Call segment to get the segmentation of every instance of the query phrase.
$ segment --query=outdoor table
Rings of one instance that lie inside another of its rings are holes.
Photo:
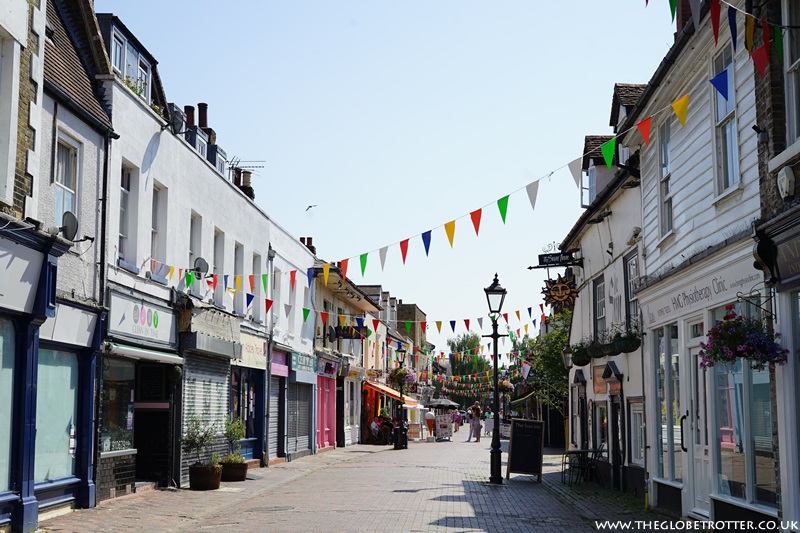
[[[571,470],[576,467],[578,471],[578,475],[583,474],[585,481],[588,473],[589,457],[599,452],[599,449],[567,449],[562,456],[562,483],[566,475],[571,484]],[[576,464],[573,467],[573,458]]]

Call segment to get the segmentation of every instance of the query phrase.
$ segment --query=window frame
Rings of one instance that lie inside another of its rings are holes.
[[[163,263],[167,262],[166,238],[167,224],[167,211],[166,206],[168,189],[160,183],[155,182],[152,189],[151,216],[151,220],[150,259]]]
[[[133,181],[132,170],[122,165],[121,169],[119,214],[118,241],[117,258],[127,262],[128,260],[130,242],[131,218],[130,214],[131,204],[131,190]]]
[[[721,194],[738,186],[741,180],[738,157],[738,125],[736,103],[734,73],[735,75],[734,57],[731,45],[727,44],[722,49],[712,60],[712,67],[713,77],[720,74],[725,70],[728,74],[728,99],[726,100],[713,87],[709,88],[713,93],[713,109],[715,128],[715,148],[714,152],[717,194]],[[726,108],[725,114],[720,117],[720,107],[723,101]],[[729,127],[731,132],[731,138],[729,143],[727,133]],[[717,64],[721,61],[725,68],[721,69]],[[725,148],[725,158],[720,152]],[[729,57],[726,64],[726,53]]]
[[[662,237],[672,232],[674,227],[674,216],[672,202],[672,187],[671,180],[672,174],[671,169],[672,165],[671,150],[671,121],[668,119],[659,125],[658,133],[659,137],[658,151],[659,155],[659,230]]]
[[[63,214],[70,209],[64,209],[63,199],[59,207],[58,194],[58,190],[61,189],[63,194],[67,193],[72,195],[72,200],[73,214],[79,218],[79,206],[78,202],[80,189],[80,172],[81,148],[79,143],[59,130],[54,162],[55,170],[53,179],[54,191],[54,221],[57,226],[62,226]],[[72,173],[73,187],[71,190],[63,181],[62,164],[59,156],[61,148],[65,148],[71,156],[71,167]]]
[[[594,338],[599,341],[606,330],[606,296],[604,276],[601,275],[593,281],[594,331]]]
[[[645,437],[645,414],[644,403],[642,397],[632,397],[627,399],[628,407],[628,426],[630,430],[628,433],[628,464],[644,467],[645,463],[646,444]],[[635,417],[640,417],[640,423],[635,423]],[[635,441],[638,441],[639,445],[637,447]]]
[[[792,32],[785,32],[784,37],[783,72],[784,74],[786,109],[787,147],[800,140],[800,36],[797,36],[798,41],[796,45],[792,40]],[[788,26],[800,25],[800,5],[786,0],[782,0],[782,18]],[[792,57],[794,50],[796,57]]]
[[[635,285],[638,278],[639,267],[638,262],[638,255],[635,251],[624,258],[624,271],[625,291],[626,305],[625,309],[626,315],[626,326],[629,331],[635,330],[639,323],[639,308],[638,299],[635,293]],[[635,271],[635,275],[632,275],[631,269]],[[633,269],[630,268],[633,264]]]

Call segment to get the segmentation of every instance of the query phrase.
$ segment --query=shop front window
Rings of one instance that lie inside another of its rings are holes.
[[[134,448],[133,425],[135,378],[135,362],[109,358],[104,358],[103,365],[102,423],[100,448],[102,452],[125,450]]]
[[[10,490],[10,470],[12,437],[13,399],[13,388],[15,361],[15,338],[13,326],[10,321],[0,318],[0,493]]]
[[[680,426],[680,419],[682,414],[680,400],[681,392],[680,388],[681,382],[680,376],[678,330],[677,323],[654,330],[656,366],[657,371],[656,384],[657,405],[659,410],[656,430],[657,460],[657,474],[660,478],[676,481],[682,481],[683,456]]]
[[[231,416],[233,420],[241,420],[245,430],[245,434],[244,438],[254,438],[257,436],[255,411],[256,405],[256,392],[255,387],[257,378],[254,372],[244,367],[231,367]]]
[[[773,416],[771,408],[769,370],[755,371],[744,360],[738,359],[733,363],[715,365],[716,446],[720,459],[717,474],[720,493],[734,498],[775,508],[777,507],[777,480],[775,472],[775,452],[772,441]],[[735,311],[744,316],[758,316],[758,307],[736,304]],[[726,312],[723,306],[712,311],[712,324],[717,324]]]
[[[76,353],[64,351],[39,349],[37,396],[34,479],[38,482],[52,480],[74,475],[77,435],[78,359]]]
[[[594,443],[596,448],[600,448],[602,446],[604,450],[603,454],[605,455],[608,445],[608,411],[606,402],[595,402],[595,424]]]

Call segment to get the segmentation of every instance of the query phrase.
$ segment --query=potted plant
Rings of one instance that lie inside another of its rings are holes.
[[[604,356],[602,349],[602,345],[597,339],[591,339],[586,345],[587,351],[592,358],[599,358]]]
[[[592,358],[587,349],[587,342],[582,341],[572,346],[572,362],[574,366],[578,367],[587,365],[591,362],[591,358]]]
[[[734,305],[730,304],[725,307],[726,313],[722,320],[709,330],[706,343],[701,343],[700,357],[702,366],[711,367],[718,363],[724,364],[735,362],[737,358],[747,359],[754,370],[762,370],[784,364],[787,360],[788,350],[781,347],[776,341],[779,335],[767,330],[762,322],[756,319],[738,315],[734,309]]]
[[[222,466],[222,481],[245,481],[247,476],[248,466],[241,454],[241,445],[237,442],[245,436],[245,428],[240,419],[226,421],[224,435],[228,441],[229,449],[229,453],[221,458],[220,462]]]
[[[613,342],[621,353],[630,353],[638,349],[641,344],[640,338],[636,332],[632,331],[628,331],[623,334],[617,334],[615,337]]]
[[[617,333],[613,336],[607,337],[607,342],[601,345],[601,351],[604,356],[612,356],[619,355],[622,351],[620,347],[616,341],[621,335]]]
[[[202,459],[207,455],[207,451],[214,441],[216,436],[216,430],[214,426],[206,423],[199,417],[195,415],[189,415],[186,420],[186,426],[184,434],[181,440],[184,452],[190,454],[194,453],[198,456],[196,462],[189,467],[190,486],[191,490],[214,490],[219,488],[222,470],[217,454],[212,454],[207,462]]]

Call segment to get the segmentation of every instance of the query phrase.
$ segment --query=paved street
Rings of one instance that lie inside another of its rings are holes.
[[[201,492],[183,490],[151,491],[104,502],[98,508],[78,511],[42,522],[40,528],[49,532],[126,531],[268,531],[272,532],[481,531],[595,531],[594,520],[664,520],[662,515],[644,511],[634,500],[592,484],[568,487],[560,481],[560,456],[556,450],[545,456],[545,475],[541,485],[532,476],[514,475],[501,486],[488,485],[490,438],[466,444],[463,433],[453,442],[429,443],[411,443],[408,450],[396,451],[390,447],[352,446],[268,468],[251,470],[251,479],[243,483],[224,483],[219,491]]]

